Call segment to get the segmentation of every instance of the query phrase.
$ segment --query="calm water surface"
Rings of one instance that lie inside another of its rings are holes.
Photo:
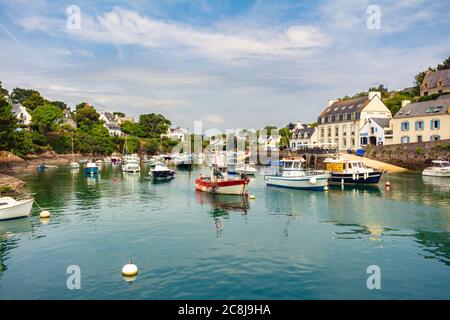
[[[193,182],[200,169],[191,173],[178,171],[174,181],[156,184],[147,180],[148,168],[139,175],[126,175],[107,167],[98,178],[85,178],[82,172],[73,172],[64,168],[23,176],[40,205],[52,211],[51,219],[46,222],[39,219],[39,209],[35,208],[30,219],[0,222],[0,299],[294,299],[348,298],[352,299],[409,298],[450,299],[450,179],[428,178],[413,174],[391,176],[391,191],[385,191],[384,180],[378,188],[332,188],[328,193],[280,189],[265,186],[261,174],[253,180],[250,189],[257,199],[245,201],[236,196],[215,196],[194,192]],[[382,289],[370,291],[366,286],[368,265],[380,265],[382,276]],[[130,284],[122,279],[121,268],[130,258],[139,266],[140,273],[136,281]],[[68,265],[78,265],[81,269],[81,290],[67,290]]]

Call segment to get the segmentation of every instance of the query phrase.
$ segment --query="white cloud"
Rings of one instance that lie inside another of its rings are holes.
[[[83,15],[82,26],[80,30],[62,30],[81,39],[117,45],[137,45],[153,48],[170,48],[175,49],[184,48],[194,51],[197,55],[206,56],[217,59],[228,59],[252,56],[290,56],[299,54],[302,50],[317,47],[323,47],[329,44],[328,38],[317,27],[309,25],[292,25],[283,29],[275,30],[271,28],[247,29],[238,33],[216,28],[197,27],[172,21],[165,21],[143,16],[136,12],[117,7],[110,11],[93,18]],[[62,26],[62,22],[37,16],[31,16],[19,20],[18,24],[28,31],[40,31],[51,32],[55,30],[55,25]]]

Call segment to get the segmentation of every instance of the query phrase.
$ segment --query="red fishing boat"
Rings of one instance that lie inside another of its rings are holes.
[[[211,193],[221,194],[238,195],[246,195],[247,191],[247,187],[250,181],[249,177],[235,178],[229,178],[227,174],[227,167],[225,166],[212,165],[211,170],[211,177],[203,177],[201,174],[200,177],[195,180],[195,186],[196,190]]]

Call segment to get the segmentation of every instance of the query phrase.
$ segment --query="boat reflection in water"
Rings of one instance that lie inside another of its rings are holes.
[[[223,227],[223,223],[222,219],[229,219],[229,212],[235,212],[240,213],[245,216],[250,208],[247,197],[238,196],[230,195],[212,194],[199,191],[196,191],[196,199],[199,204],[204,205],[210,205],[211,207],[209,214],[213,217],[216,231],[218,238],[221,235]]]
[[[17,243],[18,239],[16,236],[18,234],[30,232],[32,231],[32,227],[31,223],[29,219],[18,219],[12,220],[0,221],[0,278],[3,271],[7,271],[7,267],[5,263],[8,258],[8,255],[11,250],[17,247]]]

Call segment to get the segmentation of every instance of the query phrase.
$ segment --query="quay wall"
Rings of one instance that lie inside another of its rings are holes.
[[[440,159],[450,160],[450,139],[446,140],[414,143],[374,146],[365,148],[365,157],[413,170],[422,170],[431,165],[431,160]]]

